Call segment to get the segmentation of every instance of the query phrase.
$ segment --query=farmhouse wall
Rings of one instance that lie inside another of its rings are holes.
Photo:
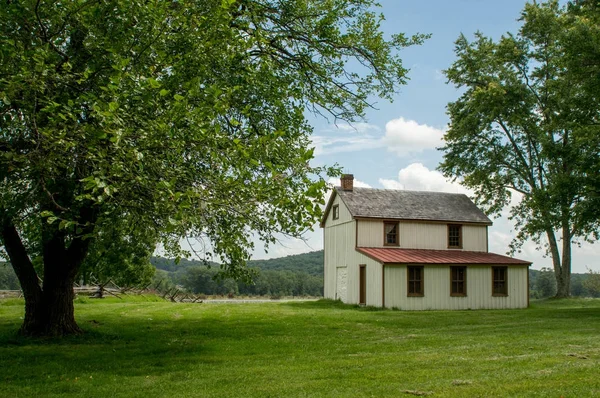
[[[407,265],[386,265],[384,269],[385,275],[385,307],[406,310],[429,310],[433,309],[448,310],[473,309],[493,309],[526,308],[528,304],[528,266],[509,266],[508,271],[508,295],[504,297],[492,297],[492,273],[491,266],[481,265],[469,265],[467,269],[467,297],[450,297],[450,267],[446,265],[428,265],[424,267],[424,297],[407,297]]]

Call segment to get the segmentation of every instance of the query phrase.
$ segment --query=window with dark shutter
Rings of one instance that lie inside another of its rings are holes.
[[[424,296],[424,292],[423,267],[419,266],[407,266],[408,278],[408,296]]]
[[[462,248],[462,226],[457,224],[449,224],[448,227],[448,248]]]
[[[463,266],[459,266],[455,267],[450,267],[451,281],[451,296],[466,296],[467,292],[466,290],[466,286],[467,268]]]
[[[333,220],[335,220],[339,219],[339,205],[334,205],[332,209],[332,216]]]
[[[507,267],[492,267],[492,296],[507,296],[508,292]]]
[[[384,245],[398,245],[398,223],[394,222],[385,222],[384,225]]]

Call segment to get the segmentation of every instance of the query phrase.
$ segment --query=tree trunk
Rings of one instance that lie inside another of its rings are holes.
[[[570,231],[568,225],[563,225],[562,231],[563,233],[563,238],[562,259],[561,273],[560,277],[561,283],[560,287],[557,282],[557,288],[556,298],[565,298],[570,297],[571,273],[571,236]],[[558,283],[559,278],[557,275],[557,281]]]
[[[25,307],[26,311],[24,321],[19,331],[20,334],[30,336],[60,336],[78,334],[82,332],[75,321],[73,299],[74,301],[73,285],[73,281],[66,281],[66,280],[52,286],[45,283],[40,299],[33,299],[25,297]]]
[[[557,287],[557,298],[559,293],[564,287],[564,282],[562,278],[562,273],[561,260],[557,242],[556,237],[552,229],[547,229],[546,232],[550,248],[550,252],[553,264],[554,274],[556,279]]]
[[[571,262],[571,237],[568,227],[563,227],[562,258],[558,248],[558,243],[554,233],[551,229],[546,231],[549,242],[551,255],[553,263],[555,276],[557,284],[557,290],[555,298],[565,298],[570,297]]]
[[[45,302],[37,274],[15,227],[9,218],[2,217],[2,228],[0,232],[0,236],[10,260],[12,266],[18,278],[25,300],[25,314],[24,321],[19,332],[27,335],[29,330],[39,330],[45,324],[45,320],[42,315],[46,313],[43,308]]]
[[[25,313],[24,320],[19,330],[19,334],[24,335],[33,335],[42,334],[35,331],[41,331],[46,323],[45,314],[46,314],[43,295],[29,296],[24,293],[25,301]]]
[[[39,331],[41,334],[53,336],[61,336],[65,335],[78,334],[82,332],[75,320],[74,313],[74,304],[73,279],[63,278],[59,278],[55,280],[44,281],[44,306],[45,314],[38,314],[46,320],[43,328]],[[36,330],[33,334],[38,334]]]
[[[43,290],[44,303],[42,309],[44,313],[37,316],[43,317],[45,322],[42,330],[28,331],[32,334],[40,334],[52,336],[58,336],[74,334],[78,334],[82,332],[75,321],[73,301],[74,297],[73,286],[79,265],[65,247],[65,234],[53,225],[42,225],[42,232],[44,269]],[[74,239],[72,245],[79,240]]]
[[[39,294],[33,295],[25,294],[25,318],[20,330],[20,334],[31,336],[61,336],[82,333],[74,318],[74,296],[73,287],[74,277],[70,276],[71,272],[64,272],[72,269],[72,264],[61,263],[45,258],[44,265],[44,282]]]
[[[16,228],[10,219],[3,217],[1,221],[0,237],[21,285],[25,300],[25,317],[19,332],[23,335],[38,336],[58,336],[82,333],[75,321],[73,301],[74,297],[73,282],[87,245],[81,243],[76,238],[71,245],[74,249],[70,251],[64,249],[64,237],[60,234],[50,234],[50,238],[44,242],[43,256],[44,260],[44,276],[43,287],[40,286],[39,279]]]

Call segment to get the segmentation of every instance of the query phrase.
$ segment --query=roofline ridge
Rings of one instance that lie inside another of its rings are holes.
[[[360,190],[382,191],[387,192],[399,192],[420,193],[435,194],[454,195],[469,196],[464,193],[455,193],[442,191],[438,191],[430,190],[432,191],[422,190],[418,190],[396,189],[364,187],[353,187],[353,191]],[[353,192],[351,191],[344,191],[341,186],[337,185],[333,187],[338,191],[347,192]]]

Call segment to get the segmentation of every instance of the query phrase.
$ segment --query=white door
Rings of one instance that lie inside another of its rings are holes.
[[[338,299],[345,303],[347,300],[347,285],[348,281],[347,272],[347,267],[340,267],[335,269],[337,273],[336,282],[336,299]]]

